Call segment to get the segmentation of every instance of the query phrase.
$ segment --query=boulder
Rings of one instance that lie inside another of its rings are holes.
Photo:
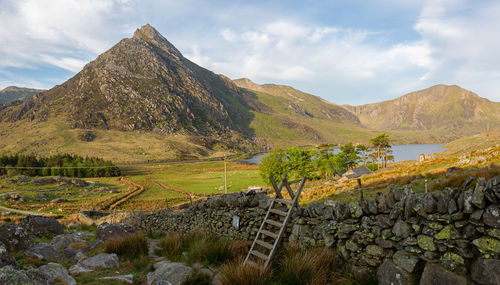
[[[62,258],[61,257],[54,247],[46,243],[39,243],[35,245],[24,251],[24,255],[28,257],[32,257],[37,258],[43,260],[59,262]]]
[[[147,285],[158,285],[163,284],[178,285],[182,284],[185,279],[192,273],[193,269],[182,264],[178,263],[169,262],[165,263],[153,272],[148,273],[147,278]]]
[[[487,207],[483,215],[483,222],[487,225],[494,228],[500,229],[500,206],[496,205],[489,205],[491,206]]]
[[[30,215],[21,220],[21,225],[31,234],[40,237],[48,234],[51,235],[59,235],[64,233],[64,230],[61,224],[55,219],[48,217]]]
[[[439,265],[428,262],[425,267],[420,280],[420,285],[467,285],[467,279],[463,276],[452,272],[447,270],[443,267]]]
[[[479,284],[488,285],[496,285],[500,284],[500,260],[479,258],[473,262],[470,269],[471,273],[471,278]]]
[[[4,267],[5,266],[10,265],[14,267],[17,267],[17,265],[16,261],[8,252],[5,246],[1,241],[0,243],[0,267]]]
[[[62,283],[68,285],[75,285],[76,283],[75,279],[69,275],[67,270],[60,264],[54,263],[50,263],[39,267],[38,270],[50,278],[48,279],[53,282],[58,284]]]
[[[6,248],[10,252],[16,252],[21,251],[30,247],[34,244],[34,243],[31,237],[28,233],[22,226],[11,223],[0,224],[0,241],[3,242]]]
[[[102,223],[97,227],[96,232],[96,239],[99,239],[104,241],[115,238],[123,238],[127,236],[128,235],[135,233],[136,231],[134,227],[128,224],[123,223],[117,224]]]
[[[10,265],[0,268],[0,284],[15,284],[38,285],[50,285],[55,284],[48,275],[41,271],[37,269],[23,270],[19,270]]]
[[[419,283],[420,272],[410,273],[403,269],[395,265],[393,261],[387,258],[382,265],[378,267],[377,274],[378,285],[415,285]]]
[[[115,254],[102,253],[79,262],[79,265],[89,269],[106,268],[119,268],[119,260],[117,255]]]
[[[86,243],[86,241],[80,238],[79,235],[75,234],[64,234],[56,236],[51,242],[50,245],[51,245],[57,250],[61,250],[67,248],[72,244],[79,243]]]

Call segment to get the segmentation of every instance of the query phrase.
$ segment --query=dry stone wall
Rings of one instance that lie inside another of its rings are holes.
[[[500,179],[496,177],[488,180],[469,178],[457,189],[447,188],[442,191],[430,193],[414,193],[410,187],[392,188],[387,194],[377,193],[375,200],[362,199],[358,202],[347,203],[332,201],[312,204],[296,210],[287,230],[285,241],[296,241],[306,246],[336,247],[357,279],[365,280],[374,275],[380,284],[500,284]],[[133,217],[133,223],[140,229],[152,232],[164,233],[169,231],[186,232],[195,229],[203,229],[234,239],[254,240],[271,199],[263,194],[251,192],[228,194],[198,203],[181,212],[166,210],[151,214],[139,214]],[[274,230],[270,224],[269,230]]]

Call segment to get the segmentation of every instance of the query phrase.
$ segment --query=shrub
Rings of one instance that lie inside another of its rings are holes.
[[[148,254],[148,244],[146,240],[143,236],[138,233],[134,233],[136,234],[129,235],[124,238],[111,239],[105,242],[104,247],[104,251],[107,253],[115,253],[119,256],[126,259],[131,260]]]

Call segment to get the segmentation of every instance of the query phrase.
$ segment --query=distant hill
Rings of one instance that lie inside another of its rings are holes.
[[[21,100],[32,97],[33,96],[38,93],[39,93],[45,90],[39,89],[25,88],[13,86],[9,86],[2,90],[0,90],[0,104],[2,104],[16,100],[21,99]]]
[[[268,108],[266,112],[256,113],[254,119],[250,125],[255,131],[258,139],[267,141],[274,145],[287,145],[308,144],[320,142],[341,143],[348,141],[366,141],[376,133],[362,127],[357,116],[348,111],[341,106],[331,103],[321,98],[295,89],[289,86],[270,84],[259,85],[246,78],[233,80],[236,85],[256,94],[258,100]]]
[[[458,86],[437,85],[426,89],[410,93],[392,100],[357,106],[343,105],[358,117],[363,125],[370,129],[390,132],[403,135],[423,133],[432,133],[436,136],[441,136],[445,141],[500,128],[500,103],[491,101]],[[414,138],[418,143],[418,137]]]

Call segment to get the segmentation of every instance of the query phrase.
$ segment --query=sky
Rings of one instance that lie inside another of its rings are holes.
[[[387,100],[438,84],[458,85],[493,101],[500,101],[500,1],[466,0],[394,0],[280,1],[266,0],[262,1],[158,0],[0,0],[0,89],[13,85],[18,86],[48,89],[69,79],[82,69],[84,65],[117,43],[120,39],[132,36],[134,30],[147,23],[151,24],[189,59],[206,68],[234,79],[245,77],[257,83],[285,84],[335,103],[356,105]]]

